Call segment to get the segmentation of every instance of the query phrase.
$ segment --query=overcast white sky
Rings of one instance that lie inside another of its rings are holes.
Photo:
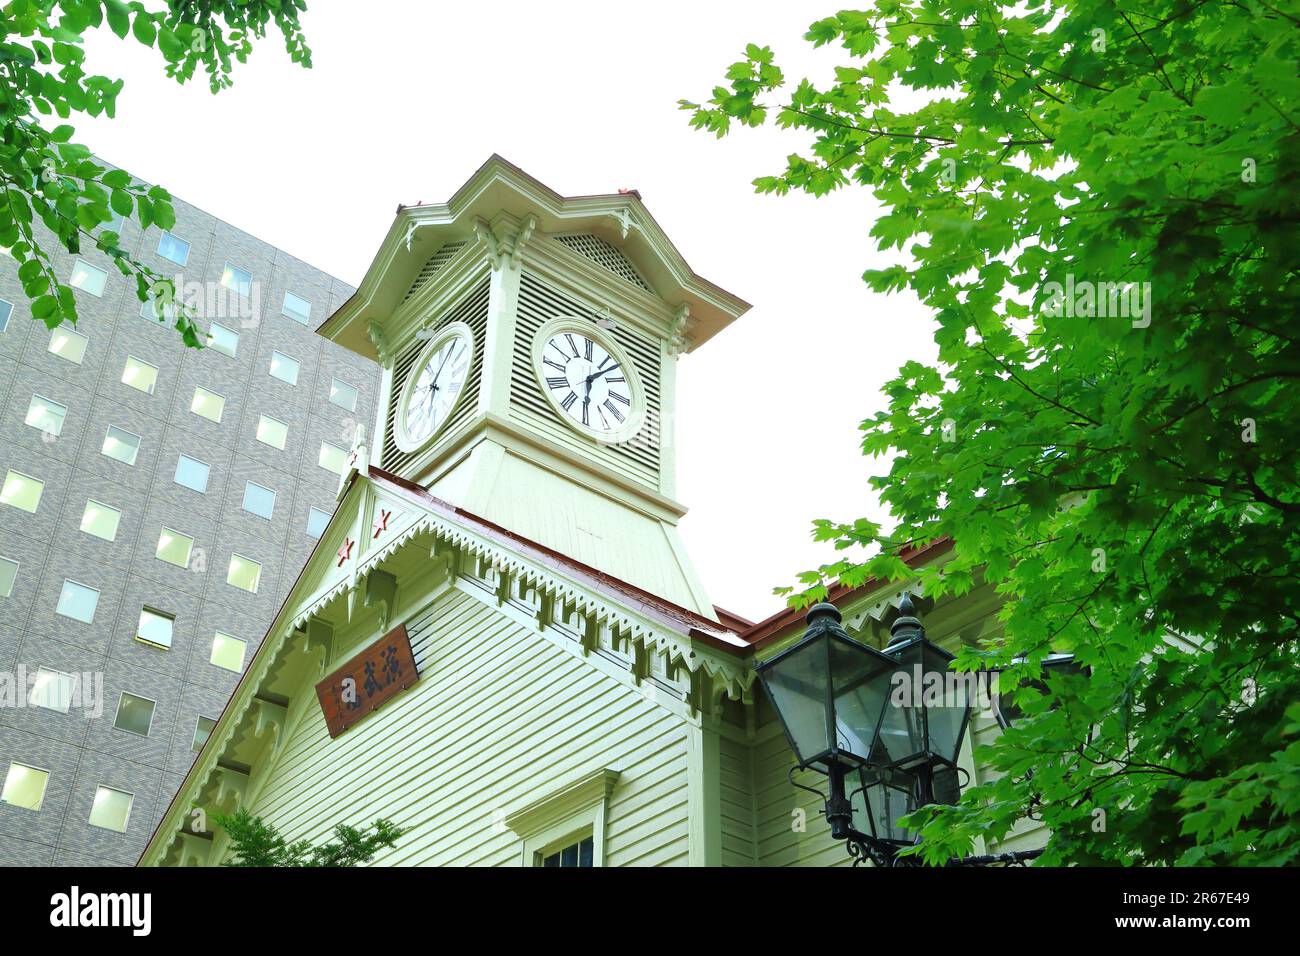
[[[88,70],[126,79],[115,120],[76,119],[79,140],[113,163],[352,284],[359,282],[399,203],[443,201],[494,151],[563,194],[590,194],[633,186],[696,271],[754,304],[752,311],[681,363],[678,401],[679,499],[691,509],[680,528],[714,603],[756,619],[781,608],[771,589],[834,555],[809,537],[811,518],[882,517],[865,481],[879,465],[860,455],[857,424],[883,403],[879,390],[904,360],[934,356],[929,315],[910,297],[873,295],[859,279],[863,269],[880,263],[868,234],[876,206],[867,192],[853,189],[822,199],[756,196],[751,179],[779,171],[784,155],[805,148],[805,139],[771,129],[740,131],[721,141],[689,129],[678,98],[703,99],[748,42],[772,45],[788,77],[825,77],[839,52],[814,50],[800,38],[809,23],[838,9],[833,0],[628,3],[500,0],[490,5],[373,0],[356,5],[316,0],[304,21],[315,64],[309,72],[290,64],[277,35],[268,37],[236,75],[234,88],[214,97],[200,81],[180,88],[163,76],[158,54],[104,32],[88,44]]]

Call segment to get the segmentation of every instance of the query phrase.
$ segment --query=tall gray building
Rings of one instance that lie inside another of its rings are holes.
[[[162,275],[178,277],[178,290],[194,303],[212,335],[208,349],[187,350],[168,322],[158,323],[135,297],[134,285],[95,250],[60,257],[56,268],[77,287],[79,325],[51,331],[32,319],[11,261],[0,267],[0,751],[0,864],[128,865],[134,863],[330,515],[354,428],[374,422],[380,368],[316,335],[313,329],[354,291],[346,284],[191,206],[176,201],[176,226],[167,234],[125,223],[122,244]]]

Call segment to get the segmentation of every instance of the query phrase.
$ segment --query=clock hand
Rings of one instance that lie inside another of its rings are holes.
[[[588,376],[586,380],[589,387],[595,379],[611,371],[619,369],[619,365],[617,363],[606,368],[600,369]]]

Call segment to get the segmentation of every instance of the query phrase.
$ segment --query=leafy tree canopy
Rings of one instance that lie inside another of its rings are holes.
[[[43,247],[33,224],[41,221],[69,253],[93,246],[109,256],[124,275],[134,276],[140,301],[154,297],[160,316],[175,313],[175,325],[187,346],[200,347],[202,336],[188,307],[175,301],[174,283],[150,270],[119,246],[120,235],[111,227],[116,217],[135,217],[143,228],[169,229],[175,221],[169,194],[164,188],[140,183],[123,170],[109,170],[93,161],[90,149],[73,142],[74,128],[65,121],[75,113],[113,116],[122,81],[86,73],[83,43],[87,31],[104,26],[121,39],[130,37],[162,54],[166,75],[183,84],[202,67],[214,93],[231,85],[233,61],[246,62],[254,40],[263,37],[269,23],[281,29],[291,60],[309,68],[310,55],[297,21],[306,0],[171,0],[160,10],[150,10],[144,3],[121,0],[12,0],[0,7],[0,184],[5,194],[0,206],[0,243],[18,263],[18,273],[35,318],[52,328],[78,319],[73,290],[55,274],[52,249]],[[178,137],[170,147],[182,151],[189,147]]]
[[[997,634],[960,653],[962,667],[1010,666],[1002,682],[1033,676],[1049,651],[1074,651],[1091,676],[1053,676],[1047,697],[1021,690],[1028,717],[981,754],[1002,776],[967,789],[959,806],[919,811],[928,861],[969,852],[978,836],[1002,837],[1029,809],[1051,829],[1044,863],[1288,864],[1300,855],[1299,497],[1295,432],[1300,415],[1295,258],[1300,178],[1300,17],[1287,0],[1031,0],[1015,5],[985,0],[883,0],[812,23],[805,40],[842,49],[830,83],[787,82],[771,49],[751,44],[706,104],[683,103],[696,127],[719,134],[772,121],[811,142],[778,173],[755,181],[759,192],[826,194],[851,184],[870,188],[887,210],[869,229],[898,263],[863,276],[878,292],[912,291],[937,317],[938,364],[907,363],[885,389],[889,403],[863,423],[865,454],[890,457],[886,472],[872,481],[897,523],[887,534],[870,521],[817,521],[814,534],[841,549],[841,559],[805,576],[799,602],[823,596],[826,582],[913,576],[893,552],[905,544],[953,538],[953,559],[921,574],[928,594],[960,593],[987,579],[1006,597]]]
[[[231,815],[219,815],[213,818],[226,832],[230,840],[231,855],[224,865],[234,867],[350,867],[369,863],[381,849],[394,847],[397,841],[406,831],[383,819],[377,820],[371,826],[360,829],[340,824],[333,829],[337,841],[317,846],[305,840],[289,844],[271,824],[241,808]]]

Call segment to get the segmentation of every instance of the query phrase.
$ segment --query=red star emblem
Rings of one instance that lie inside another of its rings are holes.
[[[351,551],[356,543],[349,538],[345,538],[345,543],[337,550],[338,561],[337,563],[340,568],[344,563],[350,559]]]
[[[373,523],[374,534],[373,537],[377,539],[382,533],[388,529],[388,524],[391,517],[391,511],[381,509],[379,516]]]

